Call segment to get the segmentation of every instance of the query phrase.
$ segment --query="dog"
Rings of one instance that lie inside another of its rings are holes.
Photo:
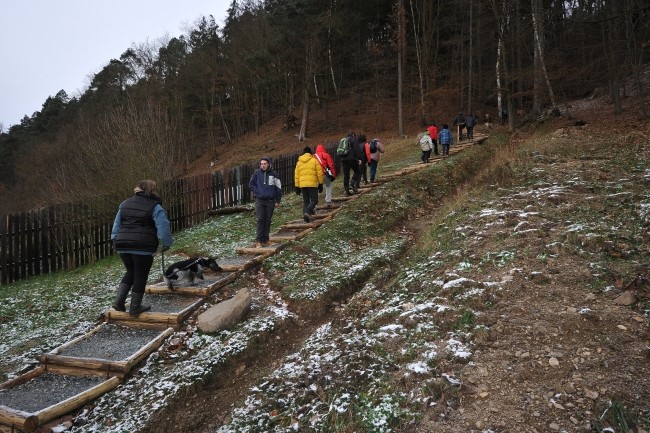
[[[224,271],[213,258],[200,257],[198,258],[192,258],[182,261],[171,264],[173,265],[168,266],[163,275],[165,281],[170,289],[174,291],[174,286],[187,285],[194,285],[196,277],[203,280],[204,278],[203,274],[206,267],[215,272]]]

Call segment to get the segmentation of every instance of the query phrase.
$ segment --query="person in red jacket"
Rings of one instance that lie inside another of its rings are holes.
[[[438,138],[438,129],[436,125],[432,122],[430,126],[427,129],[431,138],[433,143],[433,147],[434,155],[438,155],[439,154],[438,149],[437,136]]]
[[[318,144],[314,156],[320,163],[323,169],[323,182],[325,189],[325,200],[326,204],[331,204],[332,200],[332,181],[335,179],[336,175],[335,165],[332,158],[326,150],[323,144]]]

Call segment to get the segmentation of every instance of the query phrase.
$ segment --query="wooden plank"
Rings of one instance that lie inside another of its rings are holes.
[[[34,378],[39,376],[45,372],[45,366],[41,365],[36,368],[25,373],[15,378],[0,384],[0,389],[9,389],[17,386],[21,384],[25,383]]]
[[[4,424],[7,429],[2,431],[11,432],[17,432],[13,428],[17,428],[24,432],[32,432],[38,427],[39,421],[37,416],[31,413],[18,410],[2,405],[0,405],[0,423]]]
[[[173,291],[169,289],[166,284],[160,283],[153,285],[149,285],[145,288],[146,293],[159,294],[174,294],[196,296],[209,296],[221,288],[235,280],[240,274],[240,272],[237,271],[233,272],[229,272],[227,276],[217,280],[212,284],[210,284],[206,287],[175,287]]]
[[[40,425],[72,411],[80,407],[117,387],[120,383],[120,379],[116,377],[112,377],[100,384],[70,398],[34,413],[37,417]]]

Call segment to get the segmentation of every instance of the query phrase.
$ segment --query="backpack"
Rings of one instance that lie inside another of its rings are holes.
[[[337,156],[343,157],[347,157],[350,153],[352,148],[351,138],[349,137],[345,137],[340,140],[340,141],[336,151]]]
[[[370,143],[369,145],[369,149],[370,153],[376,153],[378,149],[377,146],[377,139],[373,139]]]

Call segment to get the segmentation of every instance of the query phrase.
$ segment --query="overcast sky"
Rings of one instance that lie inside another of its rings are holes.
[[[221,28],[231,0],[3,0],[0,6],[0,121],[6,132],[11,125],[18,124],[24,115],[31,116],[36,111],[40,111],[45,100],[63,90],[71,97],[77,95],[87,87],[90,75],[97,73],[112,59],[118,59],[130,46],[148,41],[153,42],[167,35],[171,37],[179,36],[201,16],[213,15]]]

